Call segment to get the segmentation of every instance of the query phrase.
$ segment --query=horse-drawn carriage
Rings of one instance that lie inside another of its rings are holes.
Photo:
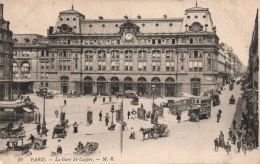
[[[229,86],[229,90],[232,91],[234,87],[234,84],[232,82]]]
[[[148,135],[148,139],[152,138],[157,139],[160,137],[168,137],[170,133],[170,130],[167,129],[168,125],[164,124],[156,124],[151,128],[142,128],[141,126],[140,131],[141,133],[142,131],[143,137],[143,141],[145,140],[145,136],[146,134]]]
[[[229,101],[229,104],[235,104],[235,97],[232,95]]]
[[[67,136],[67,131],[66,131],[64,126],[58,125],[56,125],[53,130],[52,138],[54,138],[56,134],[57,137],[60,137],[65,138],[66,134]]]
[[[24,130],[24,127],[20,126],[18,128],[14,129],[9,127],[9,125],[6,127],[1,129],[0,131],[0,135],[2,139],[9,138],[17,138],[24,137],[26,134]]]
[[[139,98],[137,97],[133,97],[132,101],[131,102],[132,105],[138,105],[139,103]]]
[[[213,102],[213,106],[221,105],[220,104],[219,94],[217,93],[213,93],[210,97]]]
[[[100,152],[98,149],[99,144],[95,142],[87,142],[87,143],[84,147],[83,144],[77,146],[79,147],[75,148],[76,152],[74,152],[74,154],[79,155],[89,155],[97,153],[101,153]]]
[[[23,138],[19,138],[15,139],[11,139],[7,141],[6,146],[7,144],[7,149],[3,150],[0,150],[0,154],[6,154],[16,156],[28,154],[31,154],[29,150],[31,148],[32,144],[30,143],[24,145],[23,142]]]
[[[47,139],[39,137],[37,137],[36,139],[35,137],[34,144],[34,149],[39,150],[40,149],[44,149],[46,147]]]

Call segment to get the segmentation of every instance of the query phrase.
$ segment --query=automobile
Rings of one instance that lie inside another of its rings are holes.
[[[210,96],[210,97],[213,102],[213,106],[215,106],[220,105],[219,94],[217,93],[215,93]]]
[[[210,105],[203,106],[197,105],[192,105],[189,109],[188,114],[190,122],[191,121],[195,122],[199,122],[201,120],[199,119],[206,118],[208,119],[211,115],[211,109]]]
[[[127,90],[126,92],[125,90],[125,94],[126,98],[132,98],[137,97],[137,96],[136,92],[135,92],[131,90]]]
[[[61,126],[58,126],[56,125],[53,130],[52,138],[53,138],[54,140],[55,136],[65,138],[66,134],[67,136],[67,130],[66,132],[65,127]]]
[[[53,99],[54,98],[54,94],[51,92],[47,92],[46,99]]]
[[[229,86],[229,90],[232,91],[234,87],[234,84],[232,82]]]
[[[235,97],[232,95],[230,99],[229,104],[235,104]]]

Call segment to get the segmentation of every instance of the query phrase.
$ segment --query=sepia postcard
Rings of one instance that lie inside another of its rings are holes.
[[[259,62],[258,49],[258,9],[260,1],[255,0],[89,0],[0,0],[0,164],[33,164],[40,163],[53,164],[96,163],[100,164],[121,163],[131,164],[214,163],[260,163],[259,138],[258,81]]]

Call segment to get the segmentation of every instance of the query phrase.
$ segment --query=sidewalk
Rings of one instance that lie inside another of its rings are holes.
[[[237,121],[236,122],[236,133],[238,128],[241,123],[242,115],[243,114],[241,113],[246,111],[246,100],[243,100],[242,97],[239,97],[237,101],[235,114],[234,115],[233,120]],[[233,122],[232,120],[231,126],[232,132],[233,130]]]

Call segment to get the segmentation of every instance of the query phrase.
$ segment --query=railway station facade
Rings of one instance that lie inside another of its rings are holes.
[[[35,91],[42,87],[46,87],[50,90],[55,90],[65,93],[72,91],[80,91],[84,94],[98,94],[105,95],[114,94],[117,92],[122,93],[127,90],[132,90],[142,95],[152,95],[152,85],[156,86],[154,91],[157,95],[172,96],[178,96],[184,93],[195,95],[199,95],[208,90],[212,89],[216,89],[226,81],[228,76],[226,69],[226,57],[224,53],[220,53],[221,49],[215,27],[208,9],[195,6],[186,10],[183,18],[169,18],[165,15],[161,18],[155,18],[149,19],[138,16],[134,19],[130,19],[126,16],[122,19],[105,19],[101,16],[97,19],[86,19],[84,15],[73,9],[60,12],[55,26],[49,27],[47,37],[35,34],[14,34],[13,40],[14,44],[14,59],[13,66],[14,88],[21,88],[25,91]]]

